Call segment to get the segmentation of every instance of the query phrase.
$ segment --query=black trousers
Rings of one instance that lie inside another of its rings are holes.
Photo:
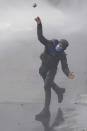
[[[45,95],[45,108],[49,108],[50,103],[51,99],[51,87],[58,95],[58,90],[60,89],[58,85],[57,87],[57,85],[54,81],[55,76],[57,71],[57,68],[53,68],[49,69],[50,68],[46,67],[47,66],[42,64],[40,68],[39,69],[39,73],[42,77],[44,81],[44,85]]]

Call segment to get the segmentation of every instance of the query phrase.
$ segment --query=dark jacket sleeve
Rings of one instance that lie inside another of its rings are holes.
[[[61,63],[62,69],[65,75],[68,76],[70,72],[67,61],[66,55],[65,53],[61,59]]]
[[[46,46],[48,46],[49,42],[50,44],[49,40],[47,40],[43,35],[42,26],[41,22],[40,24],[37,24],[37,32],[38,40],[43,44]]]

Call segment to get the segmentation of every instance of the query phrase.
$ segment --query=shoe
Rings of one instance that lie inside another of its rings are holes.
[[[58,103],[62,103],[63,99],[63,95],[65,92],[65,88],[62,88],[58,89],[57,96],[58,94]]]
[[[49,110],[44,108],[40,113],[35,116],[35,119],[39,121],[43,119],[49,118],[50,116],[50,111]]]

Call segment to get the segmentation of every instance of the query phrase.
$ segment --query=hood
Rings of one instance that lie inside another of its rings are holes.
[[[61,42],[63,45],[63,50],[65,50],[69,45],[68,41],[64,39],[62,39],[58,42]]]

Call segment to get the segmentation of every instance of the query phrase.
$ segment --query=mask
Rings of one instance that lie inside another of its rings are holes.
[[[62,52],[62,49],[58,44],[56,47],[56,51],[60,52],[61,50]]]

